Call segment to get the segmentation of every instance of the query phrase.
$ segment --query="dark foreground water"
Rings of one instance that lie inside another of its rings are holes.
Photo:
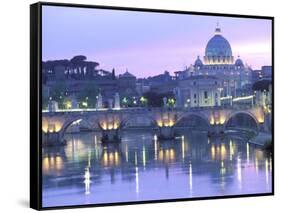
[[[104,145],[100,143],[100,137],[98,133],[80,133],[66,136],[68,142],[65,147],[43,149],[43,207],[90,204],[136,201],[216,196],[250,194],[272,192],[272,161],[270,156],[264,152],[251,146],[243,140],[227,137],[223,139],[209,140],[205,133],[185,130],[175,141],[156,141],[153,133],[148,131],[133,131],[123,132],[122,143],[114,145]]]

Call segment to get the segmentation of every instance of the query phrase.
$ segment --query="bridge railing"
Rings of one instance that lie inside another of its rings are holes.
[[[177,111],[194,112],[212,110],[221,110],[225,109],[238,110],[246,110],[254,108],[259,106],[240,106],[234,105],[236,106],[222,106],[202,107],[176,107],[172,108],[154,107],[140,107],[120,108],[111,108],[113,109],[106,108],[96,109],[98,108],[76,109],[59,109],[55,111],[43,110],[42,111],[43,114],[54,113],[67,113],[78,112],[85,113],[92,112],[90,113],[97,112],[95,113],[106,112],[138,112],[161,111],[165,110],[170,111]]]

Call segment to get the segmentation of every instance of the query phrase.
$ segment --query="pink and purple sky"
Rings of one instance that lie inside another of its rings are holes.
[[[160,13],[108,10],[84,8],[43,6],[42,22],[43,26],[42,31],[42,54],[43,60],[71,59],[75,55],[86,55],[88,60],[100,62],[100,68],[111,71],[114,66],[117,74],[123,73],[127,70],[138,77],[146,77],[156,75],[162,73],[166,70],[173,74],[174,71],[182,70],[194,62],[198,55],[203,58],[208,40],[213,36],[218,21],[222,31],[222,35],[231,43],[233,55],[236,59],[239,54],[242,60],[254,69],[258,69],[264,65],[271,65],[271,20],[267,19],[232,18],[228,17],[174,14]]]

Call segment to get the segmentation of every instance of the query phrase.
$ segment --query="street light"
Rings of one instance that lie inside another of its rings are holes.
[[[72,105],[71,101],[66,101],[66,103],[65,104],[67,109],[69,109],[73,106]]]
[[[147,103],[147,99],[143,96],[141,96],[140,101],[142,105],[145,105]]]
[[[127,103],[128,101],[126,97],[124,97],[122,101],[123,103]]]
[[[88,103],[86,102],[82,102],[82,106],[84,107],[88,107]]]
[[[168,104],[172,106],[176,105],[175,104],[175,100],[173,98],[169,98],[168,100]]]
[[[145,101],[145,98],[142,96],[141,95],[140,101],[143,102]]]

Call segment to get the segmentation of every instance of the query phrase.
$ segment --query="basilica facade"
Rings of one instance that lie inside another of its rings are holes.
[[[219,26],[217,26],[214,35],[208,42],[205,49],[205,54],[202,58],[198,56],[194,63],[183,71],[175,72],[176,77],[179,81],[178,87],[176,91],[180,106],[200,107],[209,106],[221,106],[221,100],[225,100],[232,99],[238,96],[237,92],[251,83],[251,77],[252,69],[244,63],[240,56],[234,57],[232,53],[232,49],[230,43],[223,37],[222,32]]]

